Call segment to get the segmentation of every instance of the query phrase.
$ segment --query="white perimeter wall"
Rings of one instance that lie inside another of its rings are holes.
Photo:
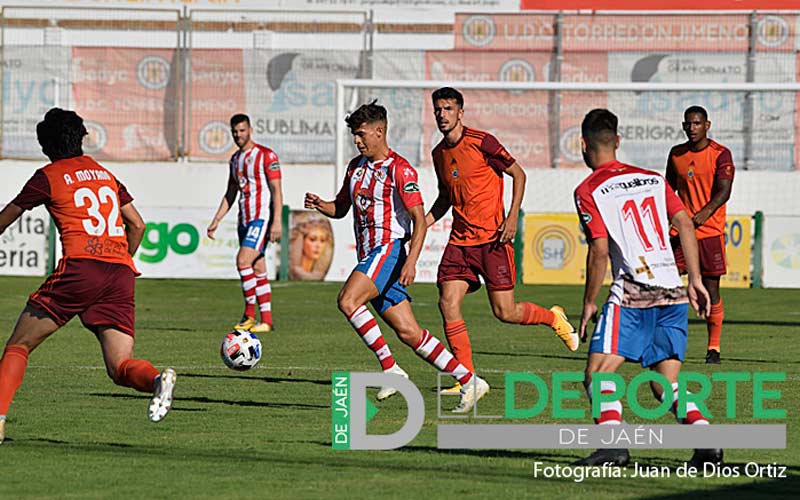
[[[165,207],[208,208],[211,217],[222,196],[227,178],[227,165],[222,163],[149,163],[105,162],[106,166],[127,186],[141,207]],[[770,172],[737,170],[732,197],[727,210],[732,214],[751,214],[759,210],[768,215],[785,215],[800,216],[800,172]],[[528,179],[523,208],[526,212],[573,212],[572,191],[579,182],[588,175],[589,169],[527,169]],[[284,202],[294,209],[302,208],[303,196],[306,191],[315,192],[329,199],[335,194],[333,166],[329,165],[287,165],[283,166]],[[2,160],[0,164],[0,171],[3,181],[0,185],[0,203],[2,207],[15,196],[28,178],[46,162]],[[419,171],[421,188],[428,207],[436,196],[436,182],[432,169],[424,168]],[[510,183],[506,191],[507,199],[510,192]]]

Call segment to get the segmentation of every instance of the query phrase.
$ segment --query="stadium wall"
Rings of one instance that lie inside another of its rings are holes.
[[[209,208],[209,217],[217,207],[225,186],[228,167],[224,163],[212,164],[161,162],[126,163],[104,162],[126,185],[136,198],[137,205],[144,207]],[[766,215],[800,216],[800,172],[748,171],[738,169],[732,197],[728,205],[728,213],[745,214],[761,211]],[[528,176],[526,194],[522,209],[527,213],[560,212],[573,212],[572,193],[574,187],[590,172],[584,168],[556,169],[528,168],[526,172]],[[284,198],[286,204],[293,209],[302,209],[303,194],[308,191],[315,192],[326,198],[335,195],[334,170],[331,165],[293,165],[284,163],[283,170]],[[45,162],[2,160],[0,164],[5,179],[0,189],[0,200],[11,201],[31,174]],[[431,168],[419,168],[420,183],[426,202],[431,203],[437,194],[435,176]],[[505,195],[511,192],[508,184]]]

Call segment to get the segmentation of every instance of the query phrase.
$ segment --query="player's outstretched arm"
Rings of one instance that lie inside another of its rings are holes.
[[[600,291],[605,274],[609,257],[608,238],[595,238],[588,241],[588,250],[586,264],[586,276],[583,303],[583,310],[580,324],[579,333],[582,342],[586,342],[587,332],[587,326],[590,320],[596,322],[597,318],[597,307],[595,302]]]
[[[281,178],[273,179],[268,181],[272,204],[269,242],[278,242],[281,240],[282,232],[282,212],[283,200]]]
[[[413,223],[412,232],[407,259],[403,266],[399,279],[399,283],[404,286],[408,286],[414,283],[416,272],[416,264],[421,253],[423,246],[427,230],[426,217],[424,210],[423,205],[417,205],[407,209]]]
[[[507,217],[499,227],[498,230],[500,234],[500,242],[503,243],[514,240],[517,230],[518,216],[524,195],[526,180],[526,174],[520,165],[516,162],[505,170],[506,174],[512,177],[513,182],[512,195],[512,200]]]
[[[13,203],[8,203],[0,213],[0,235],[3,234],[6,229],[17,220],[24,211],[21,207],[18,206]]]
[[[319,196],[313,193],[306,193],[304,201],[304,207],[307,209],[314,209],[326,216],[332,218],[343,218],[349,210],[349,204],[339,199],[339,197],[333,201],[322,200]]]
[[[707,291],[702,283],[702,277],[700,272],[699,253],[694,224],[684,209],[674,214],[670,222],[677,229],[683,251],[688,272],[688,292],[690,303],[700,317],[705,319],[710,313],[710,299]]]
[[[223,196],[218,209],[215,214],[210,224],[207,229],[207,235],[210,239],[214,240],[214,234],[219,224],[230,209],[235,201],[238,187],[232,173],[229,176],[228,182],[225,194]]]
[[[129,203],[121,207],[121,214],[125,227],[126,238],[128,243],[128,252],[132,257],[138,248],[144,236],[146,225],[138,210],[134,207],[133,203]]]

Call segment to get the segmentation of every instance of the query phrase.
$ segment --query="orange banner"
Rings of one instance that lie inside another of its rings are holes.
[[[689,14],[651,15],[609,15],[575,14],[562,17],[561,36],[563,50],[580,52],[661,50],[730,51],[747,52],[749,42],[750,20],[747,14],[715,14],[702,16]],[[475,50],[541,50],[552,51],[556,43],[554,36],[556,19],[555,15],[531,14],[508,14],[500,15],[478,14],[457,14],[456,19],[455,48]],[[759,15],[756,19],[756,50],[761,51],[794,51],[798,20],[796,15]]]
[[[549,92],[489,91],[463,91],[465,98],[465,125],[493,133],[523,167],[551,167],[551,143],[556,140],[562,166],[582,166],[579,126],[581,119],[588,110],[606,105],[605,93],[580,93],[562,92],[558,95]],[[516,82],[549,80],[551,55],[547,53],[480,52],[438,51],[426,53],[426,77],[433,80],[500,81]],[[566,54],[561,67],[562,81],[607,81],[607,58],[604,53],[587,57],[577,54]],[[430,151],[442,138],[436,127],[431,101],[425,98],[423,151]],[[560,99],[560,126],[555,133],[550,130],[551,114],[556,99]],[[425,165],[430,166],[430,155],[422,154]]]
[[[155,49],[100,47],[74,47],[73,52],[73,101],[75,111],[83,117],[89,136],[84,148],[85,152],[101,160],[168,160],[176,157],[176,146],[180,128],[176,78],[172,73],[176,52],[171,49]]]
[[[234,146],[230,132],[229,120],[232,115],[238,113],[247,113],[246,106],[245,77],[243,58],[243,51],[239,49],[194,49],[191,54],[190,93],[190,122],[188,142],[189,146],[188,156],[194,158],[204,158],[226,160],[232,152]]]

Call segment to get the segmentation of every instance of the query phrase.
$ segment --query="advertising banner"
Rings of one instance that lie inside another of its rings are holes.
[[[164,49],[109,47],[73,47],[72,88],[75,111],[83,117],[89,136],[84,143],[84,151],[99,160],[168,160],[175,157],[180,125],[180,111],[177,78],[174,74],[176,51],[172,49]]]
[[[523,255],[523,284],[572,284],[581,285],[585,283],[586,271],[585,266],[587,247],[577,214],[557,213],[548,214],[529,214],[525,216],[525,225]],[[751,223],[750,216],[728,216],[725,239],[728,269],[728,275],[721,280],[721,287],[749,288],[751,280]],[[609,264],[605,284],[609,284],[611,279],[611,269]]]
[[[800,288],[800,217],[765,216],[763,247],[763,283],[765,287],[775,287]]]
[[[547,167],[551,165],[551,118],[556,108],[556,93],[540,91],[465,91],[464,122],[467,126],[493,133],[523,167]],[[520,82],[549,80],[551,55],[546,53],[482,52],[434,51],[426,53],[427,78],[436,80],[499,81]],[[605,105],[605,93],[576,93],[560,92],[560,124],[558,138],[558,149],[561,153],[561,166],[581,166],[579,123],[586,111],[591,108]],[[606,79],[608,66],[604,53],[590,58],[567,56],[562,64],[562,80],[571,82],[586,81],[602,81]],[[430,99],[425,102],[423,145],[423,165],[431,166],[430,151],[442,138],[436,127]]]
[[[275,150],[281,158],[290,158],[292,163],[332,163],[335,157],[335,80],[342,78],[357,78],[360,73],[360,51],[307,51],[245,50],[244,57],[246,96],[246,110],[250,114],[255,140]]]
[[[239,246],[235,213],[231,213],[221,222],[212,241],[206,235],[206,230],[215,209],[185,208],[149,208],[139,208],[146,223],[146,230],[141,246],[133,259],[142,276],[148,278],[214,278],[239,279],[235,259]],[[279,245],[269,243],[266,255],[268,275],[269,279],[275,279],[278,262],[277,254]]]
[[[33,46],[16,46],[6,45],[2,50],[3,64],[2,77],[2,154],[4,158],[37,159],[45,160],[36,137],[36,124],[41,121],[47,110],[57,104],[68,108],[68,92],[70,77],[71,53],[70,48]]]
[[[745,93],[719,92],[608,92],[608,105],[620,118],[620,160],[651,169],[663,169],[670,149],[673,145],[687,141],[681,126],[684,110],[691,105],[701,105],[707,110],[712,124],[709,136],[729,148],[738,167],[744,159],[745,116]],[[740,83],[746,80],[746,54],[700,53],[612,53],[608,55],[609,82],[643,82]],[[795,136],[795,92],[754,92],[752,96],[753,116],[751,169],[789,170],[794,167]],[[792,54],[771,53],[757,55],[755,59],[755,75],[758,82],[794,82],[796,57]]]
[[[49,214],[42,205],[31,211],[27,211],[0,236],[0,275],[15,275],[42,276],[47,273],[48,245],[48,235],[50,220]]]
[[[676,14],[664,15],[630,14],[600,15],[592,13],[563,15],[560,35],[563,50],[569,52],[638,51],[645,47],[649,50],[674,51],[684,50],[701,51],[731,51],[747,53],[751,26],[749,16],[745,14]],[[456,14],[455,31],[455,49],[485,50],[552,51],[557,44],[554,38],[556,15],[539,13],[527,15],[478,13],[480,14]],[[756,50],[760,52],[779,51],[794,52],[797,30],[797,15],[759,15],[756,19]],[[559,4],[550,8],[564,10],[569,9]],[[643,7],[637,6],[626,10],[637,10]],[[591,10],[599,9],[592,5]]]

